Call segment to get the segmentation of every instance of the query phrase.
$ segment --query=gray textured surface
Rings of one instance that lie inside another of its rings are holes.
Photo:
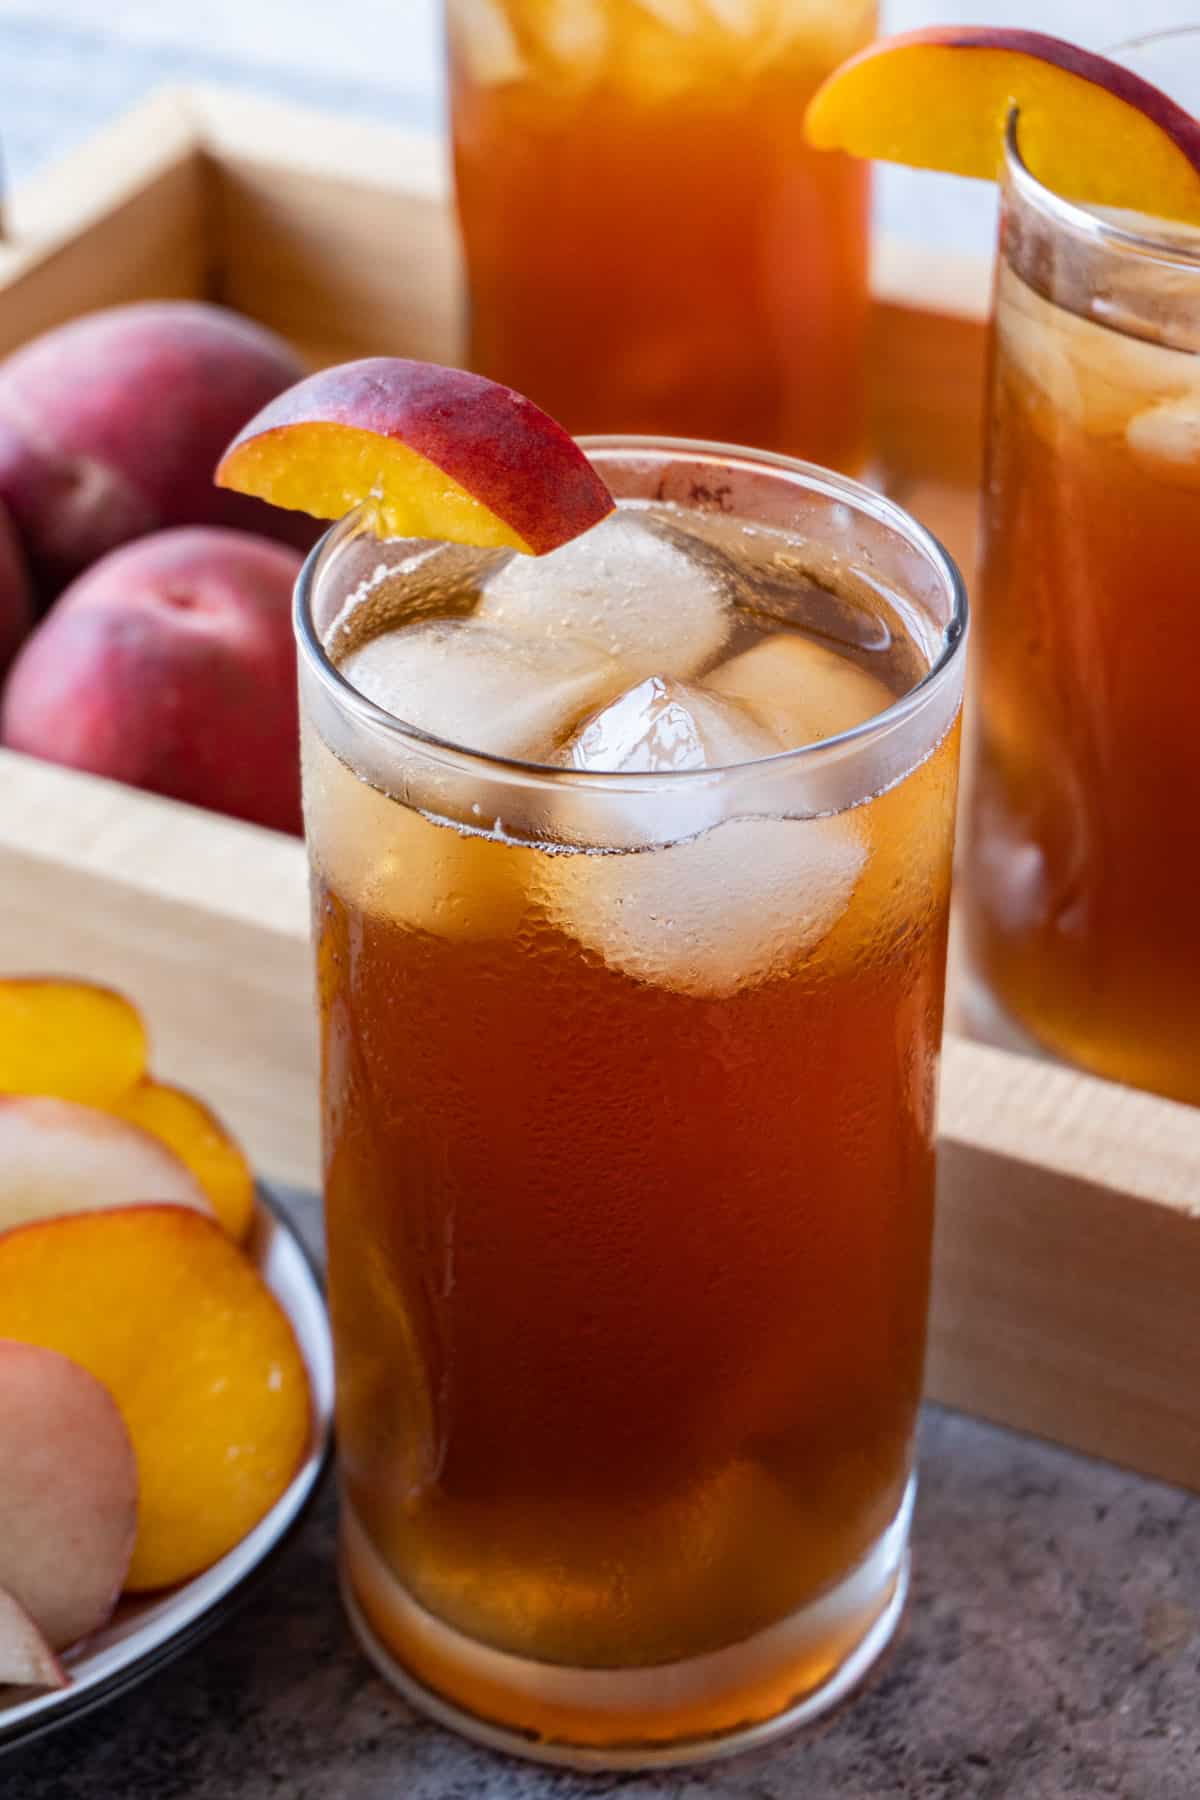
[[[99,1713],[0,1761],[3,1800],[449,1800],[711,1800],[1109,1800],[1198,1800],[1200,1784],[1200,1499],[961,1418],[932,1410],[925,1422],[914,1600],[900,1640],[868,1688],[822,1731],[709,1770],[656,1776],[576,1777],[539,1771],[472,1748],[416,1718],[378,1679],[357,1651],[339,1609],[333,1570],[334,1501],[330,1491],[241,1613],[171,1667]],[[302,1226],[316,1228],[312,1202],[293,1202]]]

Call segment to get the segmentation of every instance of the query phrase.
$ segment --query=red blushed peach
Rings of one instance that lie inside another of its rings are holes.
[[[217,484],[323,518],[338,518],[364,502],[371,507],[379,535],[423,537],[542,554],[581,534],[613,510],[613,499],[570,435],[532,403],[511,389],[464,371],[397,358],[372,358],[322,370],[278,397],[244,427],[220,461]]]
[[[0,711],[0,739],[7,747],[280,830],[300,830],[298,712],[289,598],[302,558],[297,551],[232,530],[186,528],[152,535],[109,554],[70,587],[23,647],[9,677]]]
[[[38,337],[0,363],[0,495],[13,513],[44,600],[98,557],[132,538],[176,524],[224,524],[309,544],[314,536],[238,496],[213,492],[210,472],[223,447],[244,422],[303,373],[297,357],[278,336],[226,309],[198,302],[160,301],[121,306],[83,316]]]
[[[5,672],[18,648],[28,633],[33,621],[33,600],[28,568],[7,508],[0,500],[0,677]]]
[[[812,99],[806,117],[807,136],[819,148],[840,149],[860,156],[988,179],[998,176],[1008,116],[1018,109],[1021,153],[1033,173],[1054,191],[1080,203],[1127,209],[1200,224],[1200,122],[1153,85],[1126,68],[1062,40],[1031,30],[940,25],[878,41],[835,71]]]

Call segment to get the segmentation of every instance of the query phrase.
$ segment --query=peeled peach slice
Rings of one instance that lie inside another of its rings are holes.
[[[159,1201],[211,1212],[209,1201],[197,1178],[166,1145],[135,1125],[97,1109],[42,1096],[0,1096],[0,1232],[41,1219],[126,1204]]]
[[[35,978],[0,979],[0,1093],[53,1094],[64,1099],[104,1106],[124,1093],[145,1073],[148,1055],[145,1027],[136,1009],[126,998],[104,987],[76,981]]]
[[[1055,192],[1084,204],[1125,209],[1200,224],[1200,123],[1160,90],[1126,68],[1057,38],[1031,31],[987,27],[937,26],[880,40],[838,68],[812,98],[806,116],[807,135],[817,147],[968,176],[997,178],[1008,116],[1018,108],[1021,155],[1036,177]]]
[[[138,1528],[127,1587],[141,1591],[173,1584],[209,1566],[251,1530],[284,1491],[302,1457],[311,1427],[307,1372],[288,1319],[254,1267],[212,1219],[182,1207],[150,1205],[79,1214],[29,1225],[0,1236],[0,1335],[52,1348],[80,1363],[109,1388],[129,1429],[139,1476]]]
[[[57,1690],[69,1685],[67,1675],[51,1647],[27,1612],[11,1594],[0,1588],[0,1686],[7,1684]]]
[[[219,1120],[200,1100],[183,1090],[146,1078],[113,1105],[115,1114],[159,1140],[181,1160],[199,1184],[223,1228],[235,1239],[243,1240],[251,1225],[254,1209],[254,1184],[252,1172],[244,1153]],[[145,1191],[136,1196],[141,1199],[153,1197]]]
[[[571,437],[547,415],[515,391],[468,372],[399,358],[371,358],[323,370],[287,390],[249,422],[227,450],[216,471],[216,483],[288,508],[333,520],[366,503],[379,535],[435,538],[484,547],[502,546],[534,554],[547,552],[582,533],[614,509],[612,497]]]
[[[82,1366],[51,1349],[0,1338],[0,1587],[30,1616],[51,1649],[61,1650],[98,1629],[110,1616],[126,1578],[135,1537],[138,1493],[137,1468],[130,1436],[110,1392]],[[0,1680],[6,1679],[5,1647],[25,1639],[19,1620],[10,1620],[12,1638],[0,1610]]]

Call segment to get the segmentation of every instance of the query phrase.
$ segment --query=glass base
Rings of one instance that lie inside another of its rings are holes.
[[[529,1760],[579,1769],[631,1770],[701,1764],[756,1748],[817,1719],[847,1698],[888,1645],[903,1613],[909,1585],[909,1532],[916,1485],[911,1479],[895,1518],[867,1555],[837,1587],[749,1640],[675,1664],[621,1669],[582,1669],[538,1662],[484,1646],[441,1622],[414,1601],[383,1563],[351,1509],[342,1502],[341,1591],[352,1627],[375,1668],[418,1710],[474,1742]]]

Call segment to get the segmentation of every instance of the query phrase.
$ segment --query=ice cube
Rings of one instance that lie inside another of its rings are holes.
[[[794,633],[776,633],[723,664],[706,677],[706,685],[717,694],[738,700],[757,717],[783,748],[795,748],[850,730],[888,709],[895,697],[881,680],[846,657],[813,640]]]
[[[1005,266],[1000,273],[997,295],[997,331],[1001,347],[1051,405],[1044,421],[1052,435],[1060,418],[1099,437],[1123,433],[1132,415],[1156,400],[1179,395],[1189,384],[1196,359],[1181,351],[1126,334],[1046,301]]]
[[[657,846],[616,853],[585,851],[541,859],[537,892],[550,917],[567,933],[633,978],[693,995],[719,997],[782,972],[824,936],[842,913],[867,858],[867,839],[860,817],[810,819],[738,818],[721,820],[728,804],[722,781],[704,781],[703,771],[752,761],[779,749],[769,731],[732,700],[656,676],[632,689],[586,725],[564,753],[573,767],[671,774],[657,791],[630,794],[589,790],[562,799],[571,824],[561,835],[596,845]]]
[[[314,860],[342,901],[374,918],[448,939],[486,939],[514,935],[526,909],[524,870],[533,852],[493,836],[470,832],[429,818],[381,792],[355,774],[323,744],[309,725],[302,738],[306,826]]]
[[[346,656],[340,671],[357,690],[400,721],[469,749],[492,755],[539,761],[550,755],[574,721],[619,691],[629,681],[626,671],[603,650],[579,637],[556,637],[511,630],[501,623],[483,624],[473,618],[427,621],[380,634]]]
[[[452,53],[473,81],[483,86],[519,81],[527,72],[527,66],[503,0],[457,0],[457,4],[447,8],[447,35]]]
[[[540,53],[545,54],[573,86],[587,86],[600,74],[609,48],[611,29],[611,9],[607,0],[548,0],[534,26],[534,39]]]
[[[726,558],[663,521],[622,510],[554,552],[538,557],[515,556],[487,582],[475,617],[492,625],[556,641],[586,636],[623,664],[632,683],[655,673],[685,679],[714,658],[730,634],[733,618],[734,576]]]
[[[634,979],[694,997],[721,998],[784,973],[820,943],[844,913],[869,855],[865,828],[854,814],[814,819],[733,819],[670,847],[620,854],[578,853],[544,859],[535,893],[554,922],[609,965]]]
[[[1137,458],[1166,483],[1200,488],[1200,390],[1138,412],[1130,421],[1126,431],[1127,442]]]
[[[703,13],[697,0],[632,0],[635,10],[648,14],[669,32],[684,35],[694,32],[698,28]]]
[[[707,693],[703,688],[655,675],[626,691],[588,721],[567,746],[566,759],[574,768],[611,772],[652,772],[724,767],[777,753],[782,745],[738,704]]]
[[[709,694],[703,688],[653,675],[621,695],[587,721],[559,753],[558,760],[568,768],[602,774],[652,774],[725,768],[777,754],[781,746],[756,719],[735,701]],[[618,783],[565,788],[558,796],[552,824],[556,839],[592,848],[626,850],[681,840],[705,830],[723,817],[727,807],[719,782],[674,782],[649,792],[629,792]]]

